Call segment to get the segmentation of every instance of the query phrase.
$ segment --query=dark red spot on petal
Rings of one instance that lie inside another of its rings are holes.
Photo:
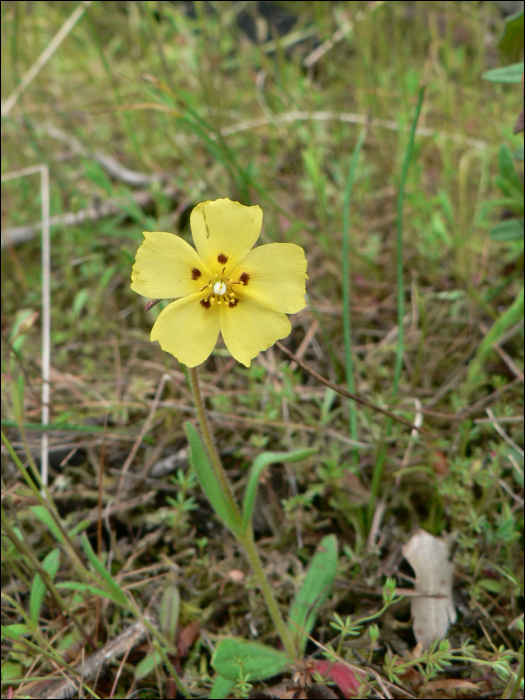
[[[228,257],[222,253],[218,255],[218,262],[223,265],[227,263],[228,259]]]
[[[208,309],[211,307],[211,302],[207,299],[202,299],[200,302],[200,304],[203,308]]]
[[[240,275],[240,282],[245,286],[247,285],[250,279],[250,275],[248,273],[244,272]]]
[[[238,300],[236,299],[230,299],[228,302],[230,308],[233,307],[234,307],[238,304]]]
[[[202,272],[197,268],[193,268],[191,271],[191,276],[192,280],[196,280],[200,278],[202,274]]]

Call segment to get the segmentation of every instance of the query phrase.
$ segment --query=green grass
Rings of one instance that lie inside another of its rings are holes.
[[[196,418],[181,367],[148,338],[160,305],[144,313],[144,302],[129,289],[131,266],[144,229],[173,231],[190,240],[189,212],[200,201],[224,197],[263,207],[263,242],[294,242],[306,249],[308,306],[292,318],[293,332],[285,342],[295,352],[310,331],[303,359],[325,377],[414,421],[421,405],[422,424],[435,438],[411,437],[409,428],[341,397],[296,368],[273,347],[247,369],[234,362],[220,344],[200,374],[219,451],[241,499],[251,463],[260,452],[317,448],[317,455],[290,466],[272,465],[259,489],[254,515],[258,547],[284,616],[320,539],[335,532],[339,541],[339,568],[333,593],[322,608],[312,637],[335,648],[349,663],[367,666],[419,698],[425,696],[431,658],[418,668],[408,654],[414,647],[407,597],[378,618],[379,639],[373,644],[366,624],[357,634],[338,638],[330,620],[375,616],[387,576],[396,576],[399,588],[410,587],[400,549],[417,525],[436,535],[452,533],[457,617],[448,637],[457,660],[438,650],[447,667],[432,679],[464,678],[477,685],[464,696],[493,692],[515,698],[522,640],[523,553],[523,325],[513,315],[523,284],[523,244],[491,240],[489,230],[509,212],[488,202],[502,197],[498,184],[501,143],[514,153],[524,137],[512,134],[522,95],[520,86],[483,82],[482,73],[503,64],[495,48],[504,24],[493,3],[278,3],[295,16],[295,42],[271,32],[256,44],[238,27],[239,12],[246,11],[263,31],[256,3],[198,3],[194,19],[177,3],[93,3],[3,121],[2,173],[45,162],[51,174],[51,217],[118,200],[116,213],[80,225],[52,227],[51,506],[24,482],[41,447],[40,317],[41,268],[39,235],[2,253],[2,421],[13,452],[3,451],[3,625],[20,625],[3,642],[2,684],[29,695],[28,681],[51,676],[61,655],[71,667],[149,612],[149,632],[125,659],[117,679],[121,657],[83,688],[94,697],[166,697],[170,662],[185,693],[206,696],[212,683],[211,650],[228,633],[276,645],[274,631],[245,560],[215,516],[185,463],[183,422]],[[2,101],[9,95],[77,6],[73,3],[21,2],[2,4]],[[34,176],[4,183],[2,230],[40,222],[39,182]],[[102,153],[134,172],[160,177],[136,188],[114,175],[96,154]],[[353,28],[308,69],[302,61],[346,22]],[[125,494],[116,500],[121,471],[151,411],[151,424],[131,460]],[[179,455],[171,475],[153,479],[150,468],[169,455]],[[409,137],[423,83],[426,87],[410,157]],[[169,375],[156,406],[151,405],[164,372]],[[55,139],[49,127],[61,128],[71,141]],[[132,199],[138,190],[145,192],[143,206]],[[397,674],[396,662],[413,670]],[[202,636],[190,637],[198,622]]]

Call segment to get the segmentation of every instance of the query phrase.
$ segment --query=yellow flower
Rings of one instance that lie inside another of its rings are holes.
[[[142,296],[159,299],[176,299],[160,313],[151,331],[151,340],[158,340],[162,349],[172,354],[183,364],[193,367],[206,361],[215,346],[220,332],[231,355],[247,367],[256,355],[290,333],[291,325],[286,314],[296,313],[305,306],[305,284],[307,263],[302,247],[285,243],[266,244],[251,250],[260,235],[263,214],[259,206],[247,207],[225,198],[199,204],[192,211],[190,222],[195,249],[180,237],[166,232],[144,232],[145,240],[138,250],[132,272],[131,288]]]

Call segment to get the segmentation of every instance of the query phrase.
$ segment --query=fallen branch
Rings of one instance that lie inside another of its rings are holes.
[[[147,626],[141,619],[132,624],[112,640],[108,642],[100,649],[87,658],[74,666],[74,670],[78,675],[78,679],[66,677],[56,680],[44,679],[22,687],[24,695],[37,698],[51,699],[58,699],[71,698],[79,692],[80,685],[98,676],[106,665],[110,663],[113,659],[123,655],[146,638],[147,632]],[[150,623],[154,623],[153,617],[145,616]],[[66,672],[62,669],[62,673],[66,676]]]
[[[62,226],[63,227],[81,224],[87,221],[95,221],[123,212],[127,199],[113,198],[76,212],[71,212],[50,217],[49,222],[50,227]],[[36,236],[41,230],[41,222],[32,224],[4,229],[1,234],[1,249],[11,245],[16,246],[29,240]],[[140,191],[128,196],[140,207],[144,208],[153,201],[153,194],[148,191]],[[165,188],[164,192],[166,196],[174,198],[179,194],[177,188],[171,186]]]

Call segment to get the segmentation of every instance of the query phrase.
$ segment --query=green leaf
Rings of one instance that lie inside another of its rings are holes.
[[[519,83],[521,82],[524,69],[524,63],[522,62],[499,68],[490,70],[484,73],[482,77],[488,81],[502,83]]]
[[[489,234],[493,241],[504,242],[518,240],[522,240],[524,235],[524,226],[523,221],[516,219],[510,219],[498,223],[490,229]]]
[[[1,669],[1,676],[4,683],[8,681],[17,679],[21,678],[24,672],[22,665],[23,664],[9,661],[3,661]]]
[[[235,681],[225,678],[218,674],[215,677],[212,687],[208,696],[209,700],[221,700],[227,697],[231,692],[235,685]]]
[[[32,634],[29,626],[23,623],[17,623],[10,625],[2,625],[1,631],[1,635],[2,639],[7,638],[16,641],[19,637],[27,634]]]
[[[190,449],[189,454],[189,460],[191,467],[195,470],[202,488],[216,513],[232,532],[236,533],[240,533],[240,527],[235,518],[235,514],[231,513],[230,507],[223,492],[222,488],[212,468],[199,434],[194,426],[187,421],[184,426]]]
[[[84,307],[90,298],[91,294],[91,290],[85,288],[79,290],[76,294],[73,300],[71,307],[74,317],[77,318],[79,317]]]
[[[264,680],[283,672],[287,665],[288,661],[284,652],[279,651],[260,643],[239,639],[226,638],[218,644],[211,660],[211,664],[215,671],[225,678],[235,682],[240,677],[249,675],[249,681]]]
[[[90,562],[106,583],[111,594],[113,600],[123,607],[128,608],[129,604],[125,595],[119,586],[114,580],[110,574],[106,569],[93,550],[87,537],[84,532],[81,537],[82,546]]]
[[[179,589],[173,581],[168,579],[167,584],[162,594],[160,605],[160,611],[159,618],[161,631],[170,642],[175,645],[175,641],[180,612],[180,594]]]
[[[503,33],[498,43],[498,49],[509,61],[518,60],[523,51],[524,45],[524,9],[511,16],[506,19]]]
[[[243,522],[242,531],[245,532],[251,520],[259,478],[263,470],[267,465],[279,462],[295,462],[307,458],[316,452],[316,449],[309,448],[287,453],[278,453],[268,452],[258,455],[254,461],[250,470],[248,481],[246,488],[243,505]]]
[[[511,209],[516,215],[523,214],[525,209],[522,196],[519,199],[514,196],[511,197],[504,197],[490,200],[482,205],[483,215],[487,212],[496,207],[505,207]],[[496,182],[499,176],[495,177]]]
[[[509,184],[512,189],[522,197],[523,195],[523,185],[515,167],[511,151],[506,144],[501,144],[499,155],[499,166],[501,175]]]
[[[483,588],[489,592],[497,595],[501,594],[504,589],[505,584],[503,581],[496,579],[485,579],[478,580],[477,585]]]
[[[509,208],[517,215],[523,214],[524,208],[523,197],[523,193],[517,190],[511,182],[500,175],[496,175],[494,179],[496,185],[509,200]]]
[[[524,161],[524,146],[519,146],[514,152],[513,154],[513,158],[520,161]]]
[[[304,581],[290,609],[290,631],[296,645],[303,652],[308,638],[302,631],[310,633],[314,626],[319,609],[329,596],[336,576],[338,559],[337,548],[337,539],[335,535],[329,535],[320,542],[316,552],[310,564]]]
[[[37,505],[29,507],[33,513],[48,529],[54,537],[60,544],[64,544],[64,539],[60,530],[48,509],[42,505]]]
[[[93,585],[68,581],[69,582],[62,582],[57,584],[57,588],[82,592],[89,591],[93,596],[105,598],[111,600],[118,605],[121,605],[121,600],[113,595],[112,593],[104,589],[99,588]]]
[[[86,518],[69,530],[69,537],[72,539],[76,538],[80,532],[87,529],[91,524],[91,520]]]
[[[30,596],[30,614],[32,622],[37,626],[41,607],[46,591],[46,585],[38,572],[33,579]],[[43,567],[53,581],[60,567],[60,550],[55,549],[48,553],[42,563]]]
[[[87,179],[92,181],[99,187],[106,192],[109,197],[113,196],[113,185],[102,165],[93,159],[83,158],[83,163],[85,170],[85,175]]]
[[[524,309],[524,288],[522,287],[515,300],[511,305],[495,322],[477,349],[475,356],[469,365],[467,378],[470,383],[476,380],[481,369],[482,364],[490,353],[494,344],[500,340],[508,329],[517,323],[522,320]]]
[[[135,680],[139,680],[149,675],[155,668],[157,666],[162,663],[162,656],[158,651],[154,651],[149,653],[139,662],[135,668],[134,673]]]

